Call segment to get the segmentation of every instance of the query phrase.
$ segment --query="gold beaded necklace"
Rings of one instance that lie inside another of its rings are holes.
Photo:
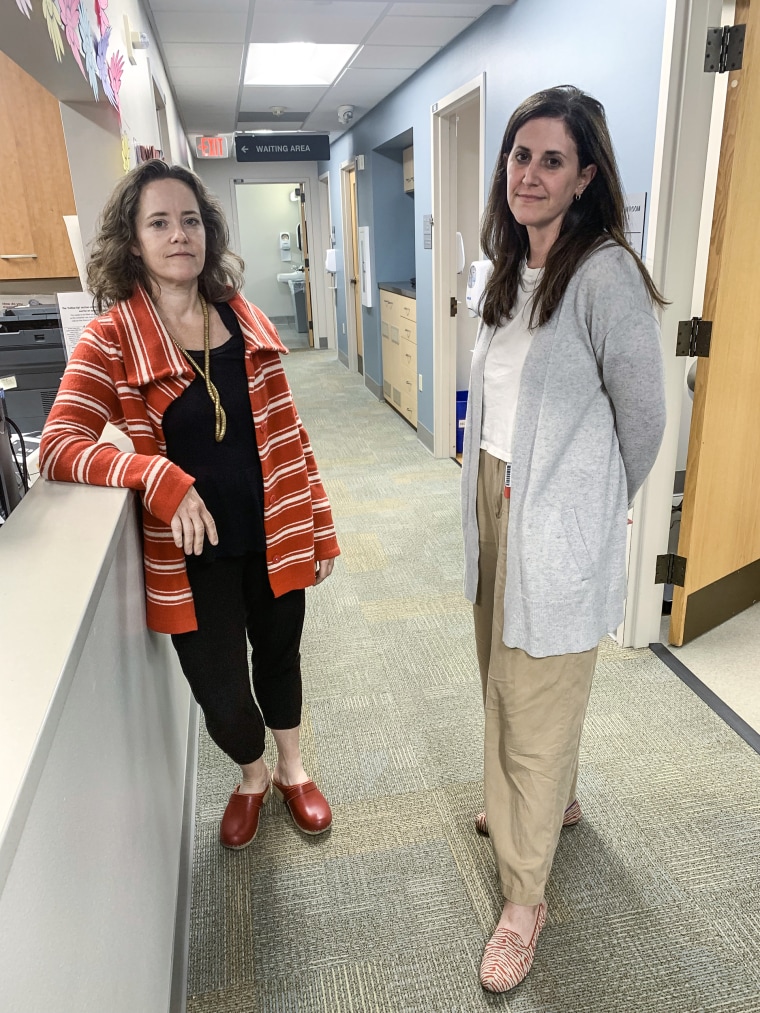
[[[199,298],[202,309],[204,321],[204,366],[203,370],[189,353],[166,328],[170,338],[198,373],[204,379],[209,396],[214,404],[215,418],[215,442],[221,442],[224,438],[226,431],[226,414],[221,404],[219,392],[210,377],[210,350],[209,317],[207,304],[205,298],[199,293]]]

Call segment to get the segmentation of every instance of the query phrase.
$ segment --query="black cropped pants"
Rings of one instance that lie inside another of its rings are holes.
[[[171,637],[193,694],[203,712],[209,735],[232,760],[241,765],[256,761],[264,752],[265,727],[288,730],[301,724],[302,691],[300,645],[305,613],[305,592],[300,588],[275,599],[269,583],[264,553],[251,553],[241,557],[218,559],[212,562],[189,555],[187,568],[199,629]],[[251,649],[252,693],[246,637]]]

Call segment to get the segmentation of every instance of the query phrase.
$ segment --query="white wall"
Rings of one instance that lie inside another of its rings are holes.
[[[0,532],[0,566],[5,594],[0,600],[0,641],[4,646],[0,706],[0,1010],[7,1013],[164,1013],[170,1008],[176,930],[179,936],[177,975],[184,987],[182,958],[189,886],[179,875],[187,870],[191,836],[189,820],[184,821],[186,785],[194,786],[194,743],[188,751],[188,733],[195,711],[168,637],[149,633],[145,628],[141,548],[133,494],[118,490],[37,482]]]
[[[235,186],[238,228],[240,239],[240,253],[246,264],[244,292],[247,298],[258,306],[269,316],[294,316],[293,304],[288,285],[277,281],[277,273],[286,273],[303,264],[303,255],[297,244],[297,228],[301,221],[300,201],[291,201],[290,195],[299,183],[253,184]],[[282,261],[279,243],[280,232],[290,233],[290,261]]]

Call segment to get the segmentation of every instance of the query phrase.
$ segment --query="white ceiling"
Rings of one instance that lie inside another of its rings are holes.
[[[354,106],[352,125],[494,5],[509,5],[515,0],[496,0],[496,4],[472,0],[397,0],[391,3],[374,0],[146,0],[169,77],[173,85],[180,112],[187,134],[229,134],[242,130],[271,129],[329,132],[332,140],[347,128],[338,121],[337,110],[342,105]],[[247,43],[300,42],[361,44],[364,48],[329,87],[245,86],[243,80]],[[272,113],[272,106],[285,110],[279,115]]]

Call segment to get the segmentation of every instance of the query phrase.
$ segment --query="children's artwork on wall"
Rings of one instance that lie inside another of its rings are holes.
[[[136,160],[137,164],[153,159],[164,159],[163,152],[153,146],[148,146],[136,144],[135,146]]]
[[[124,68],[124,58],[120,51],[112,47],[114,39],[106,10],[110,0],[93,0],[97,32],[93,28],[86,4],[90,0],[41,0],[42,12],[57,61],[61,64],[65,50],[64,37],[80,70],[92,89],[95,99],[99,100],[99,82],[107,99],[121,117],[119,95]],[[30,20],[33,9],[33,0],[15,0],[18,10]]]
[[[110,22],[106,13],[106,10],[108,6],[108,0],[95,0],[95,12],[98,28],[101,38],[105,35],[108,29],[110,29]]]
[[[83,0],[80,0],[79,13],[79,37],[86,70],[86,75],[97,102],[99,98],[97,63],[95,38]]]
[[[130,169],[130,146],[128,136],[124,133],[122,133],[122,162],[123,168],[125,175]]]
[[[119,96],[124,66],[124,59],[122,55],[119,51],[114,51],[111,55],[108,62],[108,76],[110,85],[114,98],[114,104],[120,115],[120,103]]]
[[[58,0],[61,18],[65,29],[66,40],[77,63],[83,75],[86,76],[81,57],[81,47],[79,31],[80,13],[80,0]]]
[[[48,31],[57,61],[62,63],[62,58],[64,51],[64,47],[61,33],[63,28],[60,11],[55,0],[42,0],[42,8]]]

